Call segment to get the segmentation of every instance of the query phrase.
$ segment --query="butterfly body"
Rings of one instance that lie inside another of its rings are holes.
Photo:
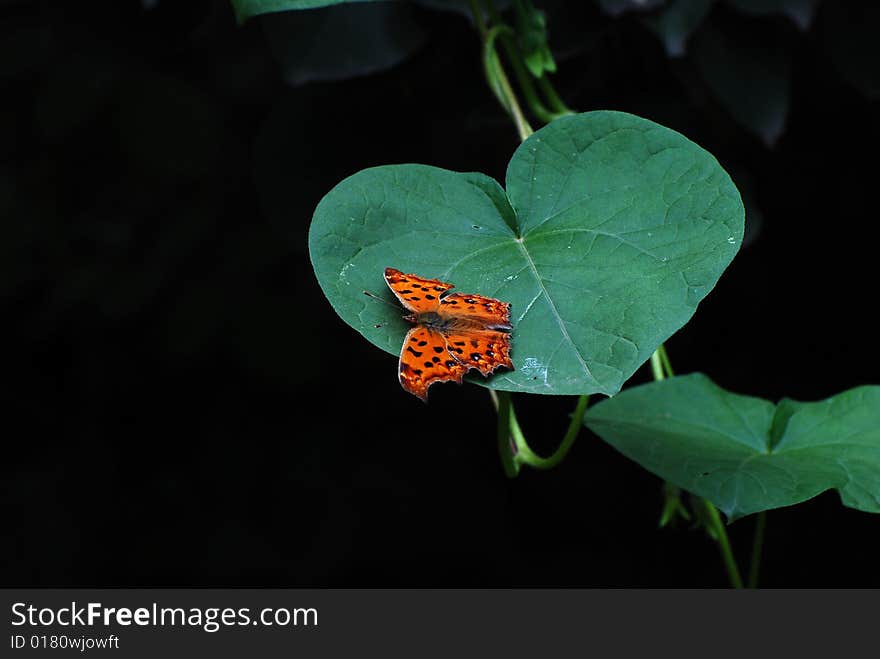
[[[411,314],[404,316],[404,320],[419,325],[423,325],[441,331],[464,330],[478,330],[487,329],[483,322],[476,318],[445,316],[435,312],[429,312],[420,314]],[[495,329],[505,331],[509,331],[510,327],[509,326],[496,326],[488,329]]]
[[[399,362],[399,378],[403,388],[423,400],[427,400],[427,391],[431,384],[442,381],[454,381],[460,383],[468,370],[477,369],[486,377],[501,366],[513,369],[510,357],[510,304],[495,299],[475,294],[447,294],[454,285],[434,279],[427,279],[391,268],[385,268],[385,281],[409,313],[403,318],[414,325],[405,338]]]

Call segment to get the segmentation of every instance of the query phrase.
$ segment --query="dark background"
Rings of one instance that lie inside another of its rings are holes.
[[[585,431],[559,469],[505,480],[496,454],[493,412],[484,388],[437,385],[427,407],[399,388],[395,358],[372,347],[333,313],[314,280],[305,243],[311,214],[320,197],[345,176],[367,166],[412,161],[502,178],[517,135],[484,84],[477,33],[463,15],[407,5],[406,14],[370,17],[263,17],[238,26],[227,2],[6,2],[0,3],[0,251],[5,395],[0,584],[7,586],[446,586],[722,586],[727,584],[714,543],[685,525],[658,531],[662,483]],[[677,372],[703,371],[729,390],[771,398],[816,399],[877,380],[878,137],[878,12],[867,3],[821,2],[805,30],[783,13],[756,15],[731,2],[717,2],[678,58],[670,58],[650,24],[664,9],[616,13],[626,2],[543,2],[559,67],[555,85],[572,108],[627,110],[677,129],[715,154],[744,193],[749,229],[745,247],[690,323],[666,344]],[[766,586],[879,585],[880,518],[842,507],[835,492],[769,514],[763,575]],[[562,436],[574,399],[516,397],[526,436],[546,454]],[[735,551],[745,565],[754,520],[747,518],[729,527]],[[462,409],[468,425],[446,427],[436,422],[436,411]],[[363,55],[346,57],[345,45],[366,33],[376,36]]]

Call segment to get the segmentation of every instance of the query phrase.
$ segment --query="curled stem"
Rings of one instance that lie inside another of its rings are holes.
[[[520,468],[515,458],[515,448],[511,442],[511,434],[510,429],[512,412],[510,393],[504,392],[500,396],[490,389],[490,395],[497,410],[498,422],[497,437],[499,454],[505,474],[509,479],[517,476]]]
[[[498,413],[498,444],[503,466],[507,476],[512,478],[518,475],[521,465],[527,465],[533,468],[544,470],[556,467],[566,456],[578,435],[589,400],[589,395],[584,395],[579,397],[568,428],[560,444],[552,454],[545,458],[535,453],[528,444],[515,413],[509,392],[497,392],[490,390],[490,395]]]
[[[558,448],[549,456],[545,458],[538,455],[530,448],[519,425],[512,407],[510,409],[511,422],[510,427],[512,437],[517,450],[515,459],[518,463],[527,465],[536,469],[550,469],[557,466],[564,459],[578,435],[589,400],[589,395],[578,396],[578,401],[574,411],[568,428]]]

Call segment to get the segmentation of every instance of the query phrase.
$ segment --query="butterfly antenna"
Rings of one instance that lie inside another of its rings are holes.
[[[378,296],[368,291],[364,290],[363,293],[369,297],[381,302],[396,309],[398,309],[397,305],[394,304],[381,297]]]

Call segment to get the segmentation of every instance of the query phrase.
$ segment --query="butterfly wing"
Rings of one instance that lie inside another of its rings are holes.
[[[411,329],[405,338],[399,361],[399,381],[405,390],[426,402],[428,387],[435,382],[448,381],[462,382],[462,378],[469,368],[451,354],[447,348],[447,341],[443,334],[436,330],[419,325]]]
[[[437,311],[441,294],[455,286],[435,279],[427,279],[411,274],[407,274],[390,267],[385,269],[384,276],[389,287],[401,303],[407,310],[417,313],[423,313]]]
[[[403,306],[416,315],[407,319],[419,323],[418,314],[436,313],[443,322],[430,321],[433,326],[417,325],[406,335],[400,357],[399,378],[403,389],[427,401],[427,390],[433,382],[452,381],[461,383],[463,376],[474,367],[486,377],[501,366],[513,369],[510,353],[510,304],[482,295],[453,294],[442,297],[454,285],[435,279],[428,279],[387,267],[384,274],[387,284]]]
[[[510,304],[485,296],[456,293],[447,296],[440,300],[439,312],[442,317],[450,319],[462,325],[466,324],[498,330],[510,330]]]
[[[498,331],[479,329],[466,329],[456,330],[452,329],[446,335],[447,348],[460,363],[468,370],[472,368],[478,369],[484,376],[488,376],[500,366],[504,366],[510,369],[514,368],[510,356],[510,334]]]

